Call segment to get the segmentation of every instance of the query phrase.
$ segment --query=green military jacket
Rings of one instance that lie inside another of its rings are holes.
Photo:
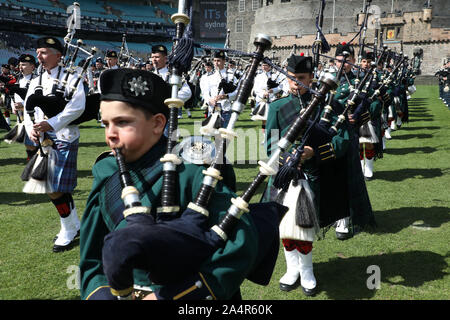
[[[302,165],[304,173],[307,175],[309,184],[314,193],[314,198],[319,220],[320,226],[324,227],[349,214],[348,202],[344,200],[348,197],[345,192],[346,188],[341,186],[346,183],[346,155],[350,139],[348,130],[345,124],[338,130],[338,134],[333,137],[326,148],[315,149],[315,156],[307,161]],[[289,96],[277,100],[270,104],[265,130],[266,134],[266,148],[268,156],[277,148],[276,142],[284,135],[300,113],[301,107],[297,96],[290,94]],[[264,197],[262,201],[272,201],[276,198],[277,190],[273,186],[274,177],[270,177]],[[302,96],[305,106],[309,103],[311,96],[309,92]],[[331,124],[337,119],[337,114],[332,114]],[[323,110],[319,107],[318,112],[322,113]],[[332,203],[334,208],[329,207]],[[294,145],[291,150],[298,145]]]
[[[118,169],[115,158],[110,156],[97,162],[92,169],[94,179],[92,187],[81,222],[80,249],[81,299],[90,299],[98,292],[107,288],[109,293],[109,286],[102,267],[102,255],[103,239],[108,233],[126,226],[126,220],[122,217],[112,216],[110,211],[117,211],[115,207],[123,203],[107,203],[108,196],[104,188],[108,180]],[[199,274],[204,285],[203,287],[208,296],[218,299],[228,299],[239,290],[240,285],[248,274],[257,258],[256,254],[258,250],[257,231],[251,217],[244,214],[241,218],[235,231],[230,237],[224,248],[218,250],[202,264]],[[135,186],[140,193],[142,204],[156,210],[160,203],[159,197],[162,185],[161,166],[160,158],[165,154],[166,139],[164,137],[142,157],[134,163],[129,163],[128,167]],[[184,163],[176,167],[179,174],[179,201],[182,213],[198,193],[203,179],[202,171],[206,167]],[[211,226],[218,223],[229,207],[231,198],[236,196],[225,183],[219,182],[212,197],[208,208]],[[143,270],[135,270],[135,284],[142,286],[153,286]],[[185,283],[178,286],[172,284],[174,295],[186,290]],[[197,296],[193,299],[203,299],[207,296]],[[157,181],[150,186],[149,180]],[[179,261],[182,269],[183,261]]]
[[[338,87],[335,91],[334,100],[338,101],[339,103],[344,104],[349,95],[351,91],[355,86],[356,77],[353,72],[349,71],[346,75],[347,76],[342,76],[340,80],[339,78],[340,83]]]
[[[368,225],[374,226],[376,225],[370,201],[360,163],[359,154],[359,128],[349,124],[348,127],[349,139],[348,152],[346,156],[347,161],[346,162],[348,195],[350,204],[350,215],[352,219],[352,224],[362,228]],[[344,109],[350,94],[351,90],[350,86],[355,87],[356,79],[355,75],[351,71],[346,75],[350,81],[350,85],[346,80],[342,81],[340,86],[336,89],[335,100],[337,102],[341,105],[341,109]],[[376,99],[369,108],[369,112],[378,113],[381,105]]]

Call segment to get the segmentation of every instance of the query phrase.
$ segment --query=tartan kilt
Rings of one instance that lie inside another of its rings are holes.
[[[53,175],[52,184],[53,192],[72,193],[75,188],[77,184],[77,157],[78,151],[79,139],[77,139],[71,143],[64,141],[58,140],[54,140],[54,147],[57,152],[57,159]]]
[[[27,146],[32,146],[36,147],[39,145],[35,143],[29,138],[28,134],[25,134],[24,144]]]

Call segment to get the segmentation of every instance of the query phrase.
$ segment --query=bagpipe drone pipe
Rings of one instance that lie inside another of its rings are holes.
[[[369,100],[373,101],[379,97],[382,99],[384,107],[388,107],[391,103],[395,103],[393,97],[397,97],[401,95],[401,89],[396,90],[397,86],[395,84],[401,66],[406,62],[407,56],[401,54],[395,55],[389,48],[387,50],[386,58],[384,62],[384,72],[378,85]],[[394,84],[394,88],[390,94],[388,91],[389,87]],[[392,68],[392,70],[388,74],[386,73],[388,68]],[[392,58],[393,63],[393,67],[389,65]]]
[[[200,134],[210,136],[218,134],[218,129],[223,127],[222,109],[222,105],[217,100],[210,115],[202,122],[202,126],[200,129]],[[217,97],[223,91],[226,95],[235,91],[237,87],[234,83],[234,75],[229,82],[227,67],[225,67],[225,77],[222,75],[221,70],[216,70],[221,80],[220,81],[217,88]],[[230,29],[227,29],[227,32],[224,47],[225,50],[229,50],[229,45]],[[226,58],[226,56],[223,57]]]
[[[184,103],[178,96],[178,91],[182,84],[182,75],[188,71],[193,58],[192,36],[190,26],[186,27],[192,19],[185,14],[186,4],[184,1],[180,1],[177,13],[171,17],[176,27],[176,33],[174,41],[174,47],[168,58],[170,70],[170,75],[168,83],[171,87],[171,97],[164,102],[169,107],[168,132],[168,141],[165,155],[161,160],[163,163],[163,180],[161,196],[161,206],[157,209],[158,215],[158,219],[167,220],[173,219],[178,213],[180,209],[178,202],[177,182],[178,180],[177,165],[181,164],[181,159],[174,153],[174,149],[177,142],[178,116],[178,109],[183,107]]]
[[[234,79],[232,78],[230,82],[228,79],[228,72],[225,73],[226,78],[223,78],[221,73],[219,69],[219,75],[221,78],[221,80],[218,87],[218,91],[217,94],[221,94],[220,93],[222,89],[225,94],[227,94],[231,93],[235,91],[237,87],[234,83]],[[225,49],[229,49],[230,36],[231,30],[227,28],[227,33],[224,47]],[[233,76],[234,78],[234,73]]]
[[[76,1],[74,4],[67,9],[73,13],[67,18],[67,34],[64,38],[64,46],[58,66],[57,75],[53,80],[53,84],[50,95],[44,96],[43,91],[41,87],[28,97],[25,107],[28,114],[38,106],[48,118],[53,117],[63,111],[66,105],[72,98],[76,91],[78,86],[83,79],[90,65],[92,59],[98,50],[97,48],[93,47],[90,52],[83,49],[83,41],[79,39],[76,46],[71,43],[75,34],[76,29],[80,29],[80,19],[81,15],[80,10],[80,6]],[[79,124],[97,118],[100,104],[100,94],[91,94],[86,96],[85,110],[81,116],[70,123],[72,125]],[[80,70],[76,70],[75,63],[78,54],[81,49],[88,57]],[[69,76],[77,73],[77,77],[70,88],[67,88],[68,84]],[[71,47],[75,47],[70,55],[68,54]],[[61,78],[64,69],[65,75]]]
[[[68,92],[66,95],[67,79],[69,74],[75,72],[68,70],[65,79],[63,82],[63,86],[59,87],[57,91],[50,95],[46,96],[42,95],[42,90],[37,90],[29,96],[26,102],[25,108],[28,113],[32,111],[35,107],[39,107],[48,118],[51,118],[62,112],[67,104],[73,97],[80,83],[83,79],[93,57],[97,51],[97,48],[92,48],[89,56],[84,63],[81,71],[77,72],[77,77],[73,84],[68,88]],[[85,108],[82,114],[76,119],[72,121],[69,125],[76,125],[97,118],[100,105],[100,93],[90,94],[86,95],[86,99]]]

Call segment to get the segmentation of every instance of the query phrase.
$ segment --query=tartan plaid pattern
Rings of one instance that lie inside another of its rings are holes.
[[[270,155],[272,150],[276,150],[277,146],[276,144],[272,144],[273,141],[277,141],[284,135],[295,120],[298,116],[300,111],[300,104],[298,98],[291,93],[288,97],[281,99],[277,100],[270,104],[269,109],[268,120],[266,124],[266,139],[267,145],[268,155]],[[311,95],[309,92],[302,95],[303,102],[307,105],[311,99]],[[279,136],[277,137],[272,137],[271,129],[280,129]]]
[[[78,139],[71,143],[64,141],[58,140],[54,140],[54,147],[57,151],[58,156],[56,163],[55,170],[52,181],[52,185],[54,192],[72,193],[75,188],[77,184],[77,157],[78,151],[79,139]]]
[[[346,99],[350,93],[349,86],[351,84],[353,87],[355,83],[355,76],[351,70],[348,74],[347,72],[347,77],[344,76],[341,77],[339,86],[336,91],[336,93],[334,97],[334,99],[339,101],[341,103],[345,103]],[[350,83],[350,84],[347,82],[347,78],[349,79]]]
[[[159,203],[159,193],[162,186],[162,181],[161,177],[162,169],[162,164],[159,160],[164,154],[166,147],[167,139],[162,138],[153,146],[152,151],[147,153],[134,163],[128,163],[127,167],[132,179],[134,185],[141,196],[141,200],[143,205],[151,206],[153,214]],[[121,198],[122,187],[119,178],[117,163],[115,158],[112,156],[105,159],[95,165],[100,165],[109,166],[114,173],[106,180],[100,191],[101,202],[104,207],[102,210],[103,218],[109,230],[112,231],[116,229],[118,225],[123,219],[124,204]]]
[[[139,192],[139,194],[151,198],[152,207],[151,208],[153,214],[155,214],[156,208],[160,201],[159,196],[159,192],[153,192],[148,189],[160,190],[162,186],[162,179],[159,178],[162,176],[162,163],[157,159],[148,159],[153,165],[141,168],[133,166],[129,170],[134,185]],[[121,198],[122,188],[117,170],[105,183],[105,187],[102,193],[103,201],[105,208],[103,217],[110,231],[115,229],[119,223],[123,220],[123,212],[125,208],[123,201]],[[156,154],[150,154],[151,157],[155,155]]]
[[[299,101],[297,97],[292,95],[291,103],[288,104],[279,109],[279,113],[280,115],[279,119],[282,130],[283,135],[286,131],[292,124],[298,116],[300,112],[300,105]],[[311,94],[308,92],[302,95],[302,99],[305,105],[305,106],[310,102],[311,98]]]
[[[25,134],[24,144],[27,146],[32,146],[37,147],[38,145],[31,140],[28,136],[28,134]]]

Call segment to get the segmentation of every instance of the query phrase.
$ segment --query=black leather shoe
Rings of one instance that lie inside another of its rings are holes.
[[[312,289],[307,289],[302,286],[302,290],[305,295],[308,296],[314,296],[316,293],[316,287]]]
[[[339,240],[345,240],[349,239],[353,237],[353,234],[351,232],[345,233],[341,233],[336,231],[336,238]]]
[[[63,246],[57,245],[55,244],[53,247],[53,252],[57,253],[62,252],[69,250],[73,247],[74,241],[73,239],[69,244]]]
[[[300,283],[300,278],[298,278],[296,282],[295,282],[291,285],[285,284],[280,282],[279,285],[280,290],[288,292],[293,290],[299,287]]]

